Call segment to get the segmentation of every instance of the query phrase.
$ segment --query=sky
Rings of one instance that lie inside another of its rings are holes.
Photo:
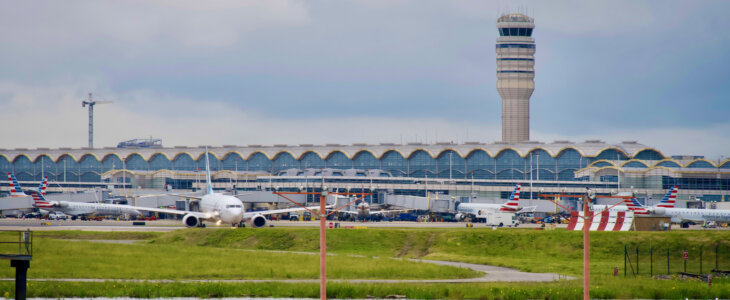
[[[87,147],[88,111],[80,105],[92,91],[94,99],[114,102],[95,106],[95,147],[110,147],[126,139],[160,137],[165,146],[280,144],[455,142],[475,141],[490,143],[501,140],[501,99],[496,89],[496,19],[503,13],[522,12],[535,18],[536,61],[535,88],[531,101],[531,140],[539,141],[600,139],[609,143],[635,141],[658,149],[666,155],[704,155],[713,160],[730,157],[730,78],[730,1],[434,1],[430,0],[284,1],[0,1],[0,117],[12,130],[0,131],[0,148]]]

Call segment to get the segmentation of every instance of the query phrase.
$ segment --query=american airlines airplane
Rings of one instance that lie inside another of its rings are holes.
[[[672,223],[683,223],[688,221],[699,222],[726,222],[730,221],[730,210],[706,209],[674,208],[676,196],[676,186],[674,187],[675,191],[670,198],[672,200],[665,203],[661,202],[654,207],[646,208],[647,213],[652,215],[670,217]]]
[[[209,163],[207,149],[206,152],[206,179],[207,185],[206,194],[201,197],[191,196],[182,196],[185,197],[199,199],[199,206],[201,211],[189,211],[157,208],[135,207],[135,209],[172,214],[183,215],[182,221],[185,226],[190,227],[196,227],[201,225],[203,220],[211,221],[216,223],[216,225],[225,224],[229,224],[243,227],[245,223],[249,223],[250,226],[256,228],[266,226],[267,222],[265,215],[306,210],[302,207],[274,210],[246,212],[244,208],[243,203],[239,198],[233,196],[220,193],[215,193],[212,188]],[[312,210],[318,210],[320,206],[306,207]]]
[[[651,207],[647,207],[641,204],[637,199],[632,197],[630,200],[625,200],[626,205],[618,205],[613,207],[606,205],[593,205],[593,211],[602,211],[609,207],[609,211],[633,211],[637,215],[649,215],[649,209],[658,208],[674,208],[678,191],[678,186],[674,185],[656,205]]]
[[[22,188],[13,173],[8,173],[8,178],[9,184],[11,191],[11,197],[20,197],[27,196],[27,195],[22,189]],[[39,189],[44,196],[46,194],[45,193],[47,185],[47,176],[46,176],[43,182],[40,184]]]
[[[508,212],[516,213],[520,210],[519,203],[521,185],[519,182],[515,187],[507,202],[502,204],[480,203],[461,203],[456,207],[457,213],[454,217],[458,220],[463,220],[466,216],[477,217],[490,212]]]
[[[98,203],[73,202],[67,201],[48,201],[42,193],[32,193],[34,202],[34,206],[40,210],[42,214],[46,214],[51,211],[59,211],[71,216],[85,216],[89,215],[104,216],[126,216],[128,217],[141,215],[140,211],[133,206],[112,204]]]

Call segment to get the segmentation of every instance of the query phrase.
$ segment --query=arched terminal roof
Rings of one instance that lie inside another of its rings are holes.
[[[338,144],[316,145],[303,144],[299,145],[284,145],[264,146],[260,145],[207,147],[213,156],[222,159],[233,152],[239,155],[245,160],[260,152],[270,160],[284,153],[288,153],[298,160],[310,152],[323,159],[327,159],[337,152],[341,152],[349,159],[353,159],[358,153],[365,152],[371,153],[375,158],[380,159],[389,151],[395,151],[407,158],[419,151],[424,151],[433,158],[437,158],[439,154],[452,150],[463,158],[467,158],[469,154],[478,150],[484,151],[492,158],[507,150],[512,150],[522,157],[528,157],[532,151],[543,150],[553,157],[557,157],[566,150],[573,149],[585,157],[596,157],[605,151],[614,151],[630,159],[640,152],[645,153],[649,150],[656,154],[651,158],[666,159],[660,151],[635,142],[624,142],[617,144],[610,144],[597,140],[589,140],[579,143],[564,141],[557,141],[550,143],[530,142],[514,144],[500,143],[481,143],[471,142],[462,144],[448,143],[425,144],[419,143],[397,144],[391,143],[342,145]],[[0,149],[0,155],[12,161],[21,156],[27,157],[30,161],[34,161],[41,156],[45,155],[57,162],[63,155],[68,155],[73,158],[80,158],[86,156],[101,158],[113,155],[125,160],[136,154],[148,162],[154,155],[161,155],[172,161],[182,154],[187,154],[194,159],[204,158],[205,146],[191,147],[176,146],[163,148],[99,148],[95,149],[83,148],[66,148],[50,149],[46,148],[32,149]]]

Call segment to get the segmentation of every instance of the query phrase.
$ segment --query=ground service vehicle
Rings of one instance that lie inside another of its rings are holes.
[[[53,211],[55,212],[50,212],[48,216],[48,219],[53,220],[65,220],[69,219],[69,216],[59,211]]]
[[[491,213],[486,213],[477,218],[484,219],[487,226],[497,226],[501,227],[504,226],[513,227],[517,227],[519,223],[517,219],[516,214],[512,213],[490,212]]]

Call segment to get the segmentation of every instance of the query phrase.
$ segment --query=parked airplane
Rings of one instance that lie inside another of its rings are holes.
[[[668,208],[672,208],[675,206],[677,193],[678,193],[678,186],[673,186],[657,204],[651,207],[647,207],[641,204],[637,199],[633,197],[629,199],[625,200],[625,205],[618,205],[613,207],[606,205],[593,205],[593,211],[602,211],[609,207],[609,211],[633,211],[637,215],[649,215],[649,209],[659,207]]]
[[[356,211],[351,211],[341,210],[340,212],[356,216],[359,219],[366,219],[377,216],[382,217],[388,214],[398,212],[405,212],[411,210],[409,209],[387,210],[372,210],[370,204],[362,200],[356,205]]]
[[[515,187],[507,202],[502,204],[480,203],[461,203],[456,207],[457,213],[454,217],[458,220],[462,220],[468,216],[473,218],[482,216],[488,213],[501,212],[516,213],[520,211],[519,202],[521,185],[519,182]]]
[[[649,212],[654,215],[670,217],[672,223],[684,223],[688,221],[699,222],[708,222],[712,221],[717,222],[730,222],[730,210],[708,209],[699,209],[677,208],[668,208],[658,207],[649,209]]]
[[[21,197],[29,195],[27,194],[23,191],[21,186],[16,178],[13,173],[8,173],[8,178],[9,184],[11,191],[11,197]],[[45,195],[47,184],[47,175],[42,183],[39,185],[39,191],[40,189],[44,196]]]
[[[244,226],[244,222],[255,228],[264,227],[267,222],[265,215],[306,210],[302,207],[285,209],[245,212],[243,202],[238,198],[233,196],[220,193],[215,193],[212,188],[209,163],[207,149],[206,152],[206,179],[207,185],[206,194],[201,197],[193,196],[183,196],[190,198],[199,199],[200,212],[157,208],[135,207],[140,210],[172,214],[183,215],[182,223],[188,227],[195,227],[200,225],[203,220],[215,221],[217,225],[224,224],[231,224],[234,226]],[[307,208],[314,210],[319,209],[319,206]]]
[[[80,216],[94,215],[103,216],[137,216],[141,215],[139,210],[132,206],[112,204],[98,203],[75,202],[65,201],[48,201],[43,194],[34,192],[32,194],[34,202],[34,206],[43,212],[44,211],[48,212],[57,211],[62,212],[67,215],[75,217]]]
[[[665,196],[659,204],[654,207],[647,208],[647,212],[652,215],[670,217],[672,223],[683,223],[688,221],[697,222],[726,222],[730,221],[730,210],[706,209],[675,208],[674,206],[676,198],[676,185],[675,187],[675,192],[669,197]]]

